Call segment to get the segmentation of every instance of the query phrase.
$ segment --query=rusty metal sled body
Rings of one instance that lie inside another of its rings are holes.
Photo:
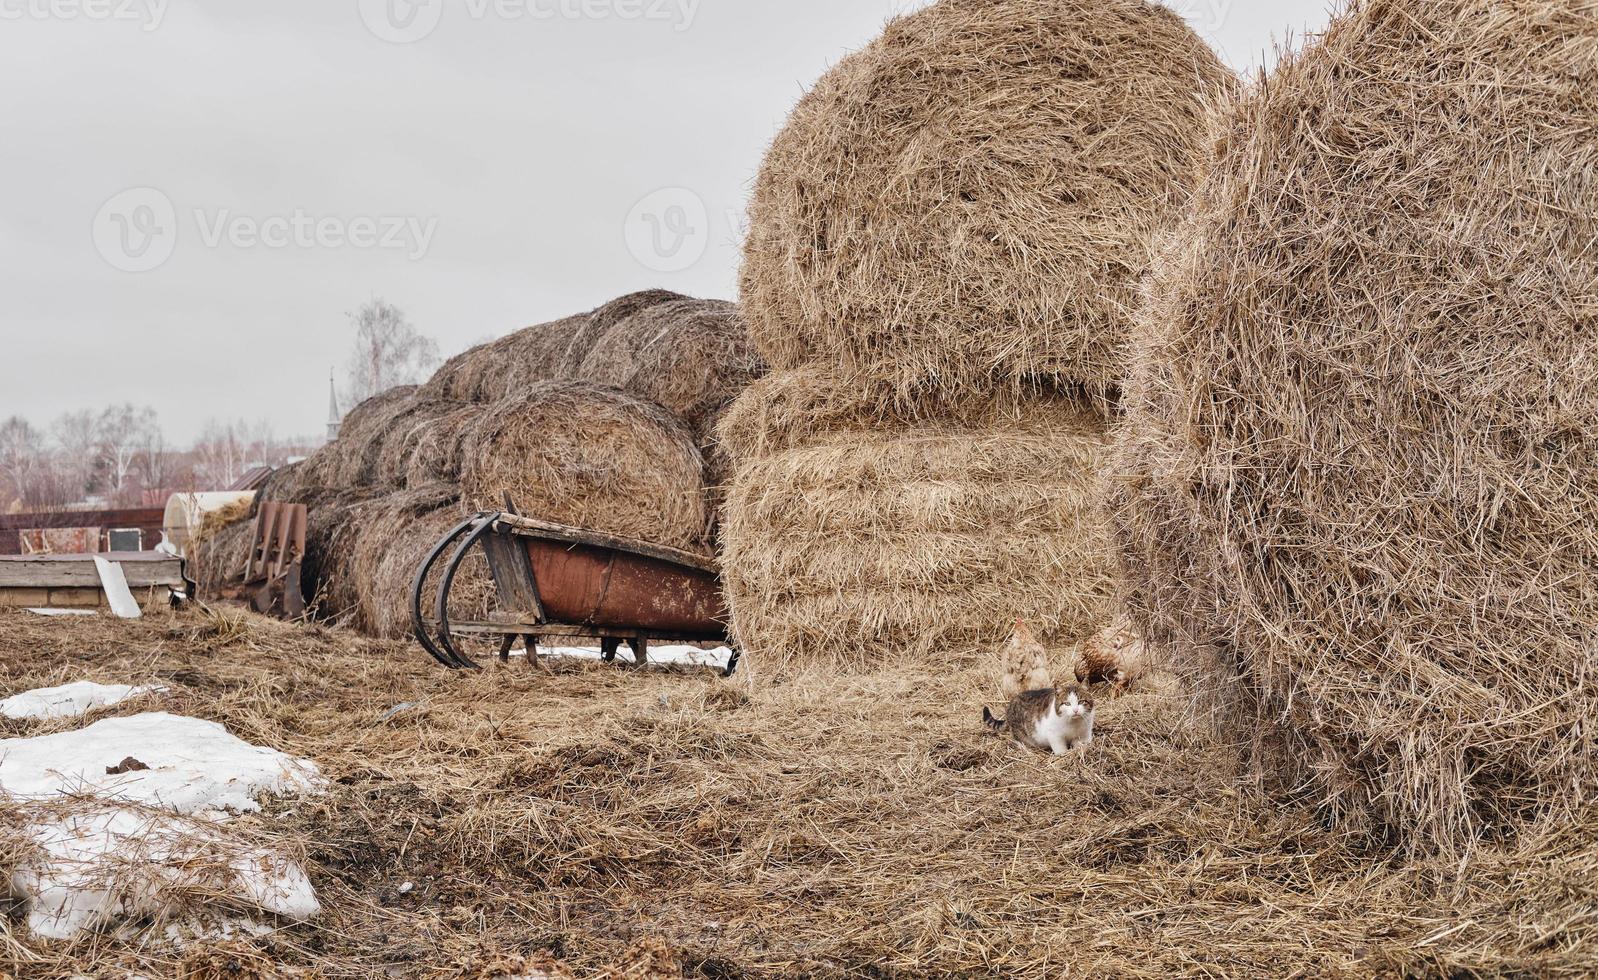
[[[455,670],[479,667],[458,648],[457,636],[500,637],[499,657],[504,661],[518,638],[524,640],[530,660],[537,655],[537,643],[547,639],[598,639],[606,661],[613,660],[623,642],[631,648],[636,664],[644,663],[650,641],[729,644],[726,608],[717,567],[707,558],[639,541],[532,519],[509,513],[482,513],[460,524],[441,540],[418,570],[410,601],[416,639],[440,663]],[[499,609],[485,621],[452,622],[448,600],[463,561],[481,545],[493,580]],[[446,562],[433,590],[427,584],[440,560]],[[735,648],[726,673],[735,672],[740,656]]]

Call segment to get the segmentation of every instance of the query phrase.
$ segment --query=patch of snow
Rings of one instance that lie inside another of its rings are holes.
[[[78,609],[35,608],[28,608],[26,612],[45,617],[63,617],[94,616],[99,614],[96,610]]]
[[[262,910],[296,920],[305,920],[320,913],[320,905],[302,868],[281,856],[225,838],[212,823],[124,807],[105,806],[34,824],[27,831],[40,849],[14,871],[12,888],[29,898],[28,926],[39,937],[65,940],[79,933],[124,919],[163,918],[189,894],[228,893]]]
[[[225,836],[222,826],[231,813],[260,810],[259,796],[319,791],[326,783],[314,763],[241,741],[216,723],[161,712],[101,721],[80,730],[25,739],[0,740],[0,793],[28,809],[33,820],[25,831],[38,847],[12,875],[12,888],[28,902],[29,926],[43,938],[66,938],[125,919],[163,918],[190,901],[217,894],[296,921],[316,916],[321,908],[303,869],[283,856]]]
[[[712,667],[725,670],[733,652],[725,647],[707,650],[685,645],[652,645],[648,647],[648,662],[656,664]],[[540,656],[563,658],[597,660],[602,659],[602,652],[599,648],[565,647],[550,648],[539,647]],[[632,650],[624,644],[617,656],[624,660],[631,660]],[[526,649],[517,649],[512,655],[526,656]]]
[[[29,691],[0,701],[0,716],[15,720],[50,720],[83,715],[91,709],[110,706],[147,695],[164,693],[169,689],[159,686],[105,685],[84,681],[51,688]]]
[[[14,797],[37,800],[87,792],[98,797],[164,807],[182,815],[226,810],[244,812],[260,810],[255,797],[266,794],[283,795],[317,790],[325,783],[314,763],[244,742],[213,722],[164,713],[151,713],[103,720],[78,730],[31,738],[0,740],[0,790]],[[106,773],[131,756],[149,769],[113,775]]]

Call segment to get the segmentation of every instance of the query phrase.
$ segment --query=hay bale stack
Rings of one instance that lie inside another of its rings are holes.
[[[487,408],[472,435],[461,482],[465,498],[473,509],[500,509],[507,491],[521,513],[537,518],[637,538],[688,551],[703,552],[708,531],[703,461],[691,432],[662,409],[620,391],[558,381]]]
[[[723,553],[724,576],[737,634],[747,650],[768,662],[821,664],[846,669],[901,659],[942,660],[1000,641],[1020,616],[1045,635],[1069,640],[1084,637],[1104,621],[1111,592],[1113,562],[1098,510],[1098,476],[1106,448],[1105,424],[1088,406],[1039,406],[1013,427],[840,432],[803,447],[777,452],[742,466],[731,490]]]
[[[1206,103],[1231,88],[1232,77],[1202,40],[1171,11],[1143,0],[946,0],[892,22],[883,37],[839,63],[801,101],[767,157],[753,194],[741,298],[755,343],[776,370],[820,359],[883,384],[902,402],[912,402],[929,387],[984,395],[997,387],[1024,387],[1036,379],[1081,384],[1098,400],[1109,401],[1124,373],[1129,318],[1155,235],[1173,224],[1207,148]]]
[[[1145,0],[945,0],[892,22],[881,39],[841,62],[803,99],[770,151],[755,189],[743,275],[743,304],[755,345],[777,369],[729,408],[718,427],[723,449],[739,461],[721,539],[735,626],[745,647],[781,658],[855,665],[866,651],[913,657],[946,656],[998,641],[1023,616],[1048,640],[1070,643],[1100,628],[1108,614],[1111,562],[1100,510],[1106,422],[1119,396],[1135,294],[1151,261],[1153,237],[1176,224],[1208,146],[1209,101],[1232,90],[1233,77],[1178,16]]]
[[[1532,0],[1382,0],[1354,5],[1316,45],[1286,62],[1231,118],[1216,162],[1155,285],[1123,462],[1132,493],[1120,516],[1133,566],[1149,587],[1132,598],[1152,633],[1208,640],[1211,651],[1177,644],[1173,653],[1258,740],[1262,759],[1294,785],[1314,785],[1337,814],[1375,819],[1412,848],[1456,854],[1543,817],[1559,824],[1598,796],[1592,719],[1598,716],[1598,588],[1598,251],[1592,247],[1598,210],[1598,17],[1578,4]]]

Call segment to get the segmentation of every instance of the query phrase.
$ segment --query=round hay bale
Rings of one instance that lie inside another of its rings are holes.
[[[720,415],[715,425],[715,437],[723,452],[735,460],[753,459],[811,444],[833,432],[854,430],[884,432],[933,426],[977,428],[1023,428],[1037,421],[1036,405],[1080,401],[1080,390],[1038,389],[1029,394],[1008,390],[968,396],[928,389],[911,402],[900,402],[870,380],[824,364],[814,363],[775,372],[755,382]]]
[[[714,300],[679,300],[656,304],[615,324],[596,341],[576,376],[587,382],[618,388],[662,407],[679,418],[701,439],[709,435],[709,418],[765,373],[764,363],[749,341],[748,330],[735,304]]]
[[[1209,143],[1206,103],[1231,89],[1234,79],[1204,42],[1171,10],[1138,0],[944,0],[891,22],[882,38],[837,64],[802,100],[770,150],[754,190],[742,277],[742,302],[755,343],[776,370],[823,358],[885,383],[905,402],[934,386],[945,391],[1022,387],[1038,377],[1085,384],[1095,396],[1110,397],[1124,374],[1128,320],[1155,235],[1176,221]]]
[[[582,367],[594,345],[615,326],[637,314],[661,304],[690,300],[687,296],[667,290],[651,289],[622,296],[594,310],[589,316],[588,322],[572,337],[561,363],[560,376],[575,379],[581,378]]]
[[[470,439],[472,427],[484,413],[483,406],[474,404],[461,406],[420,426],[405,470],[404,479],[406,487],[416,488],[439,482],[458,483],[463,466],[466,446]]]
[[[434,546],[466,517],[455,488],[444,488],[431,496],[440,503],[431,510],[419,509],[426,497],[394,504],[402,512],[389,520],[369,522],[357,541],[356,560],[362,587],[362,628],[373,635],[386,638],[403,638],[413,635],[410,605],[416,574]],[[449,612],[453,622],[486,620],[497,607],[497,596],[485,557],[479,547],[460,565],[452,591]],[[424,585],[424,615],[433,618],[432,602],[443,571],[442,561],[433,571]]]
[[[437,484],[392,493],[370,501],[362,509],[351,552],[343,556],[358,604],[353,624],[370,635],[398,639],[412,634],[410,603],[415,576],[422,562],[441,539],[467,516],[460,504],[459,487]],[[486,603],[494,591],[485,561],[480,560],[464,565],[452,594],[452,617],[470,612],[475,620],[485,618],[490,608]]]
[[[461,482],[470,507],[499,510],[508,491],[522,515],[635,538],[688,551],[703,551],[708,528],[701,455],[690,432],[661,409],[617,390],[559,381],[488,407],[473,433]]]
[[[187,572],[196,584],[202,597],[216,597],[228,586],[241,584],[251,545],[254,539],[255,522],[250,519],[240,519],[224,525],[206,529],[206,533],[195,537],[188,547]]]
[[[1230,119],[1192,217],[1160,267],[1121,462],[1130,488],[1119,518],[1140,589],[1130,600],[1151,634],[1203,640],[1170,650],[1201,690],[1218,692],[1232,724],[1257,733],[1262,759],[1293,786],[1315,786],[1335,815],[1371,819],[1411,849],[1457,854],[1546,818],[1559,826],[1598,795],[1592,720],[1598,716],[1598,588],[1598,251],[1592,247],[1598,207],[1598,18],[1578,4],[1500,0],[1375,0],[1351,7],[1315,46],[1285,61]]]
[[[739,466],[722,527],[724,580],[738,640],[749,653],[787,664],[822,664],[838,669],[868,667],[894,660],[943,661],[1001,641],[1023,617],[1044,637],[1072,643],[1103,627],[1112,590],[1112,559],[1099,510],[1099,475],[1107,442],[1098,413],[1083,404],[1040,406],[1026,430],[945,428],[905,432],[841,432],[806,447],[785,450]]]
[[[306,552],[302,565],[302,591],[308,607],[316,618],[341,623],[356,623],[360,610],[360,585],[351,571],[356,538],[375,495],[370,488],[351,488],[321,498],[308,506]]]
[[[337,439],[317,450],[303,464],[299,478],[304,486],[333,487],[370,486],[377,481],[379,457],[384,439],[397,420],[415,409],[417,386],[407,385],[392,388],[362,402],[348,413],[342,421]]]
[[[445,419],[472,407],[456,402],[440,401],[418,396],[407,409],[393,418],[388,429],[379,440],[375,473],[375,484],[386,489],[397,489],[405,486],[414,458],[435,428]]]

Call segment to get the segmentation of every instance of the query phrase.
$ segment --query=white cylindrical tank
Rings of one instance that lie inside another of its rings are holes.
[[[222,511],[234,506],[246,506],[253,501],[256,495],[254,491],[222,491],[216,492],[182,493],[173,495],[166,504],[163,526],[166,542],[174,548],[179,556],[187,557],[188,547],[194,535],[201,527],[206,515]]]

